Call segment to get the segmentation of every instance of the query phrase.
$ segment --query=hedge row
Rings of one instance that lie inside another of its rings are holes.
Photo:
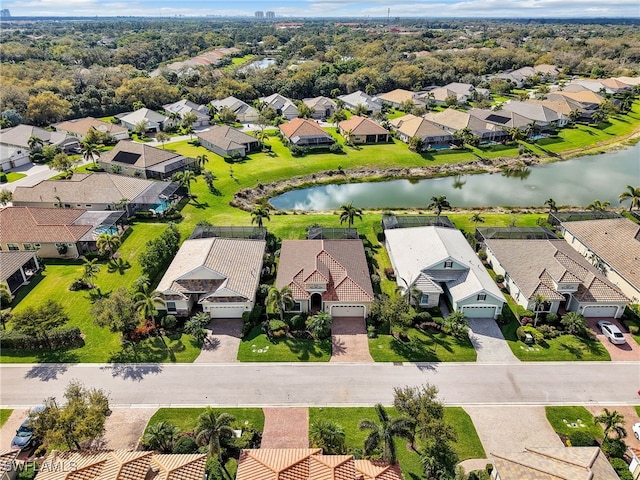
[[[75,326],[67,326],[54,329],[48,332],[47,339],[24,334],[16,331],[0,330],[0,348],[21,350],[48,349],[50,344],[53,349],[77,346],[82,344],[82,336],[79,328]]]

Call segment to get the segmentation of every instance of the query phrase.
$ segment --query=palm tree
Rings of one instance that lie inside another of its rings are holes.
[[[428,205],[427,208],[431,209],[435,209],[437,214],[437,225],[441,224],[440,223],[440,215],[443,210],[451,210],[451,206],[447,199],[444,195],[438,196],[431,196],[431,201]]]
[[[101,233],[96,241],[96,246],[101,253],[106,253],[104,252],[109,251],[109,257],[112,258],[115,251],[121,244],[121,237],[117,234],[105,233]]]
[[[268,292],[265,302],[266,306],[271,309],[275,313],[279,313],[281,321],[284,321],[284,312],[292,309],[294,305],[294,301],[291,289],[287,285],[281,289],[275,287],[271,287]]]
[[[186,170],[184,171],[178,172],[174,174],[172,179],[176,182],[181,186],[187,190],[187,194],[190,198],[191,194],[191,188],[190,186],[192,182],[196,182],[197,180],[196,174],[190,170]]]
[[[345,442],[346,436],[344,431],[340,425],[332,421],[319,420],[310,424],[309,431],[309,436],[312,448],[322,448],[324,453],[330,455],[338,455],[346,453]]]
[[[345,221],[348,223],[348,227],[351,228],[353,225],[355,218],[362,220],[362,210],[353,206],[351,202],[350,204],[346,205],[341,205],[340,210],[341,210],[340,217],[340,222],[342,225]]]
[[[630,200],[630,204],[629,211],[632,211],[633,208],[640,208],[640,186],[634,188],[631,184],[627,186],[627,191],[625,191],[619,195],[619,202],[621,203],[625,201]]]
[[[343,109],[339,109],[334,112],[334,113],[329,119],[329,121],[335,124],[336,128],[337,128],[339,123],[347,119],[346,113]]]
[[[549,207],[549,213],[558,211],[555,200],[552,198],[548,198],[543,204]]]
[[[165,307],[166,303],[159,292],[155,290],[151,291],[148,284],[143,284],[138,292],[133,297],[136,302],[135,305],[136,310],[145,318],[150,318],[155,326],[155,316],[158,312],[157,311],[156,306]]]
[[[612,433],[616,439],[621,439],[626,437],[627,433],[624,427],[625,421],[624,417],[617,410],[610,411],[606,408],[604,408],[602,413],[594,418],[594,422],[597,424],[601,424],[604,428],[604,439],[609,438],[609,434]]]
[[[100,271],[100,266],[97,262],[99,261],[95,258],[89,260],[85,258],[83,264],[83,278],[88,284]]]
[[[586,207],[587,210],[596,211],[606,211],[607,207],[611,206],[610,205],[610,202],[606,201],[604,202],[600,202],[602,201],[596,199],[590,204]]]
[[[471,221],[474,222],[474,229],[477,229],[477,224],[479,223],[483,223],[485,222],[485,218],[480,215],[480,213],[476,212],[470,218]]]
[[[270,220],[270,215],[268,207],[258,206],[251,213],[252,218],[251,223],[256,223],[259,228],[262,228],[264,220]]]
[[[100,148],[101,146],[89,141],[85,140],[81,142],[81,146],[82,158],[86,161],[92,161],[95,166],[97,160],[100,156]]]
[[[163,149],[165,149],[165,144],[170,138],[168,134],[162,131],[157,133],[155,137],[156,141],[161,143]]]
[[[180,430],[179,428],[168,422],[164,421],[159,422],[148,426],[142,438],[143,445],[155,451],[158,451],[164,453],[171,453]]]
[[[534,322],[534,327],[536,327],[539,315],[541,309],[547,301],[547,298],[543,295],[538,293],[534,296],[533,301],[535,315]]]
[[[197,164],[200,168],[204,167],[205,164],[208,163],[209,159],[207,155],[205,154],[200,155],[196,156]]]
[[[207,406],[204,412],[199,415],[195,431],[196,437],[196,442],[200,445],[207,445],[209,456],[212,457],[216,456],[222,465],[222,445],[234,436],[234,431],[230,424],[236,420],[233,416],[227,413],[216,413],[214,409],[209,406]]]
[[[31,135],[28,140],[28,146],[31,153],[41,151],[43,146],[43,139],[42,141],[39,137],[32,135]]]
[[[354,109],[353,111],[354,115],[358,116],[362,116],[366,117],[368,114],[368,109],[366,105],[362,104],[357,104]]]
[[[518,142],[519,140],[523,140],[527,137],[526,136],[525,132],[523,131],[518,127],[513,127],[508,130],[508,132],[510,137],[513,143],[514,142]]]
[[[382,459],[390,464],[394,464],[397,462],[396,449],[394,438],[400,438],[411,439],[411,435],[410,420],[403,418],[391,418],[381,404],[375,404],[375,409],[379,423],[368,419],[364,419],[360,421],[358,427],[360,431],[370,430],[370,432],[364,442],[364,448],[365,454],[369,455],[377,448],[382,445],[383,452]]]
[[[569,312],[562,316],[560,322],[566,332],[571,335],[578,335],[586,331],[587,327],[586,322],[584,316],[577,312]]]

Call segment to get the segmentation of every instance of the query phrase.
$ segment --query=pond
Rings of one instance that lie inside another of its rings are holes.
[[[276,60],[273,58],[264,58],[254,62],[244,67],[240,71],[243,73],[247,73],[251,69],[265,69],[272,65],[276,64]]]
[[[597,199],[611,202],[611,206],[619,206],[618,196],[629,184],[640,185],[640,143],[626,149],[498,174],[485,174],[427,179],[412,181],[404,179],[392,181],[328,185],[291,191],[270,199],[273,208],[289,210],[332,210],[352,202],[354,206],[368,209],[391,208],[425,208],[432,196],[445,195],[453,207],[542,206],[547,198],[553,198],[557,205],[585,206]]]

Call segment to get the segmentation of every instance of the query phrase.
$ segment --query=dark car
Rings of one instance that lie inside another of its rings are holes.
[[[16,433],[16,434],[11,443],[11,448],[15,450],[18,449],[25,449],[34,446],[35,440],[30,424],[33,415],[44,410],[45,406],[37,406],[30,411],[29,415],[22,423]]]

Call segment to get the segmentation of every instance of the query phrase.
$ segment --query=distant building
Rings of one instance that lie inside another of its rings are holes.
[[[255,14],[255,18],[258,19],[263,19],[264,17],[264,12],[262,11],[256,11]]]
[[[11,15],[9,9],[1,9],[0,12],[0,18],[6,19],[11,18]]]
[[[266,14],[266,18],[269,19],[274,19],[275,17],[275,13],[272,11],[267,11]]]

